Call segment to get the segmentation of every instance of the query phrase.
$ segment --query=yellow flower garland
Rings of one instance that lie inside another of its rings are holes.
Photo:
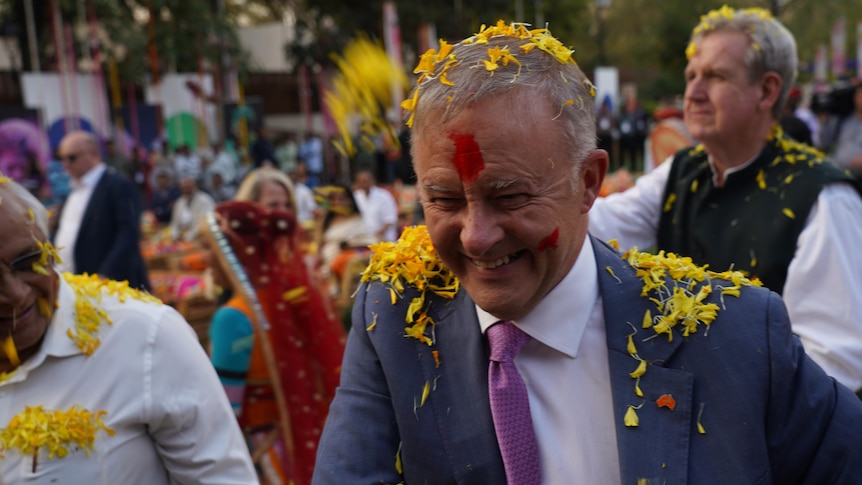
[[[99,308],[103,294],[114,295],[122,302],[129,298],[152,303],[162,303],[159,299],[145,292],[129,287],[128,282],[103,279],[96,275],[63,273],[63,277],[75,292],[75,322],[72,328],[67,329],[67,335],[72,339],[85,355],[91,355],[101,344],[98,333],[102,323],[113,324],[105,311]]]
[[[749,279],[740,271],[713,272],[707,269],[708,265],[702,266],[694,264],[691,258],[661,251],[657,254],[642,253],[633,248],[623,253],[622,258],[636,270],[636,274],[643,282],[641,296],[647,298],[656,305],[656,313],[646,310],[641,327],[645,329],[651,329],[654,333],[643,341],[665,335],[670,343],[673,339],[675,329],[680,328],[683,338],[695,333],[702,324],[706,335],[710,325],[717,317],[720,307],[714,303],[704,303],[705,298],[715,290],[719,291],[722,305],[726,296],[739,297],[742,286],[762,286],[758,279]],[[634,389],[636,396],[643,398],[644,394],[640,387],[640,378],[647,372],[649,363],[638,355],[634,337],[639,330],[632,325],[633,331],[627,337],[627,351],[637,362],[635,369],[629,375],[635,380]],[[629,405],[624,420],[626,427],[637,427],[639,423],[636,412],[642,404],[637,406]],[[698,419],[698,428],[701,433],[705,432]],[[619,281],[609,267],[605,269]],[[719,284],[722,280],[731,283],[725,285]],[[618,249],[616,241],[609,242]],[[667,283],[669,278],[672,284],[669,288]]]
[[[430,318],[425,302],[427,292],[446,298],[454,298],[460,287],[460,282],[450,270],[444,266],[435,249],[424,225],[420,225],[406,228],[397,242],[381,242],[371,246],[373,253],[370,263],[363,273],[361,281],[365,282],[377,280],[389,286],[392,305],[396,304],[399,297],[403,298],[405,287],[410,285],[419,291],[419,295],[411,300],[405,319],[408,325],[405,329],[406,334],[429,345],[433,345],[433,331],[431,337],[425,334],[429,324],[433,326],[435,322]],[[374,329],[374,322],[368,329]]]
[[[68,447],[74,445],[88,456],[93,447],[97,431],[101,430],[113,437],[115,431],[105,425],[101,418],[108,413],[104,411],[92,412],[74,405],[65,411],[59,410],[46,410],[39,406],[26,406],[24,411],[13,417],[4,429],[0,430],[0,451],[18,450],[22,455],[34,455],[34,467],[39,448],[48,448],[48,458],[65,458],[68,454]]]

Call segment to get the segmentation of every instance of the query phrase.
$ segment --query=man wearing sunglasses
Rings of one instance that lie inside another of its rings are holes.
[[[101,159],[98,140],[91,134],[83,131],[74,131],[67,134],[60,142],[59,155],[64,168],[71,178],[72,191],[59,208],[58,223],[53,238],[63,261],[61,270],[76,273],[90,273],[121,281],[126,280],[132,288],[150,289],[145,266],[139,247],[141,203],[136,189],[132,182],[107,167]]]

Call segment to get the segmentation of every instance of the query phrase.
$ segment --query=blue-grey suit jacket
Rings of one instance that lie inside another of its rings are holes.
[[[635,337],[639,355],[651,363],[639,386],[646,396],[637,398],[630,374],[638,364],[625,349],[631,321],[638,329],[647,308],[655,313],[655,305],[641,295],[642,282],[618,252],[593,238],[605,315],[613,400],[622,484],[683,484],[862,484],[862,404],[852,393],[824,374],[805,354],[798,340],[792,335],[783,303],[777,295],[761,288],[744,287],[740,297],[725,296],[724,305],[706,336],[702,329],[687,338],[676,332],[671,343],[663,336],[642,342],[651,330],[643,330]],[[314,484],[505,484],[505,476],[492,422],[487,388],[488,348],[479,326],[473,302],[463,290],[452,300],[434,299],[429,307],[435,322],[436,344],[433,349],[413,338],[404,338],[404,316],[412,295],[408,294],[393,307],[387,287],[375,282],[359,288],[339,387],[320,443],[314,478]],[[626,407],[642,403],[639,427],[624,427]],[[673,395],[676,409],[659,408],[655,401],[663,394]],[[422,406],[423,385],[429,381],[433,389]],[[400,457],[403,474],[396,471],[396,454]],[[708,298],[721,305],[718,290]],[[440,366],[436,365],[432,350],[439,350]],[[698,413],[700,420],[706,434],[698,432]]]

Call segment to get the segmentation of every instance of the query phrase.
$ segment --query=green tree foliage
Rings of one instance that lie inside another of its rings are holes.
[[[73,51],[76,59],[80,60],[100,54],[106,71],[108,62],[116,62],[122,81],[142,82],[146,74],[170,72],[196,72],[200,68],[217,64],[224,56],[233,67],[243,69],[247,64],[247,55],[241,50],[234,26],[217,10],[214,0],[56,0],[64,26],[70,26],[73,34]],[[58,69],[58,49],[53,20],[55,15],[50,2],[32,0],[42,69]],[[19,45],[23,48],[24,68],[29,69],[28,49],[24,6],[22,0],[0,0],[0,14],[18,26]],[[151,40],[156,53],[157,65],[151,66]],[[98,27],[94,36],[91,22],[93,18]],[[152,11],[153,23],[147,23]]]

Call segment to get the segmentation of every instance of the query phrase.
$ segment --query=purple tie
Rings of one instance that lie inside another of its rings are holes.
[[[530,340],[530,336],[519,329],[509,321],[501,321],[489,327],[487,331],[491,352],[489,370],[489,390],[491,409],[499,447],[502,455],[508,485],[537,485],[541,483],[539,459],[529,405],[526,387],[513,361],[520,349]]]

